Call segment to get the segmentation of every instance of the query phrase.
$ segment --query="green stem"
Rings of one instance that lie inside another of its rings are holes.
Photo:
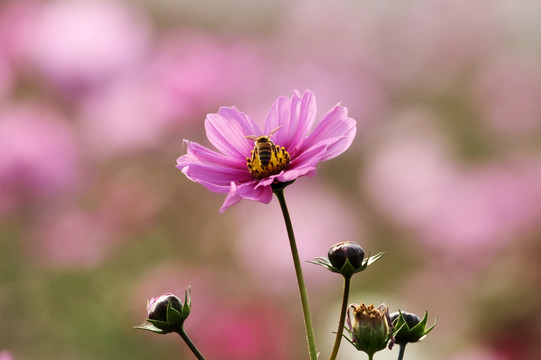
[[[182,327],[181,329],[177,332],[186,343],[198,360],[206,360],[197,348],[193,343],[186,333]]]
[[[274,189],[274,192],[279,201],[287,230],[292,255],[295,269],[304,318],[305,328],[309,351],[310,357],[311,360],[317,360],[317,352],[313,327],[311,317],[306,289],[300,261],[296,243],[291,221],[285,200],[283,189]]]
[[[351,276],[344,276],[344,284],[342,301],[342,305],[340,314],[339,325],[336,335],[336,337],[332,351],[329,360],[335,360],[339,349],[342,337],[347,309],[348,304],[348,300],[350,289],[350,284]]]
[[[398,360],[403,360],[404,355],[406,346],[406,344],[401,344],[399,347],[399,353]]]

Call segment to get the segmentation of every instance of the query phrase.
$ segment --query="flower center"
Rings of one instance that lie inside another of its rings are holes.
[[[251,152],[251,157],[247,157],[247,167],[254,178],[260,179],[277,174],[286,168],[290,161],[290,154],[285,149],[285,148],[275,144],[271,141],[269,136],[260,136],[256,138],[249,137],[255,141],[254,149]]]

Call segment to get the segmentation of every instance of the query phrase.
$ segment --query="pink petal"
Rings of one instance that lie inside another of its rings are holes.
[[[295,149],[302,139],[306,137],[314,124],[316,111],[316,103],[314,94],[307,90],[301,98],[299,93],[296,91],[291,99],[282,96],[275,101],[267,117],[267,121],[265,127],[265,134],[269,134],[273,129],[280,128],[273,137],[276,144],[286,147],[287,151]]]
[[[246,199],[259,201],[266,204],[270,202],[272,199],[273,194],[271,186],[261,187],[257,187],[255,180],[254,182],[241,184],[239,186],[239,192],[242,197]]]
[[[238,190],[237,186],[233,181],[230,185],[229,193],[226,198],[226,199],[219,210],[220,214],[221,213],[225,212],[226,209],[238,203],[242,198],[238,192]]]
[[[205,181],[205,182],[219,186],[228,186],[231,181],[239,182],[251,179],[251,176],[246,176],[243,172],[225,167],[215,167],[205,164],[192,164],[181,169],[184,174],[191,180],[197,182]]]
[[[279,174],[277,175],[273,175],[266,178],[261,179],[257,184],[255,187],[255,188],[262,187],[267,187],[271,185],[275,180],[275,179]]]
[[[320,158],[320,161],[325,161],[333,158],[338,156],[348,149],[353,141],[355,137],[356,133],[356,127],[352,127],[343,137],[339,137],[334,139],[330,139],[331,145],[328,146],[325,152],[323,157]]]
[[[188,153],[178,158],[177,163],[177,167],[191,180],[202,184],[210,190],[214,192],[229,192],[229,187],[231,182],[241,182],[253,180],[249,172],[244,163],[224,156],[193,142],[188,142]]]
[[[329,145],[325,142],[321,142],[315,145],[303,152],[297,157],[292,161],[289,167],[290,170],[304,168],[309,166],[314,167],[320,162],[326,151]]]
[[[187,153],[176,160],[179,166],[189,165],[193,163],[215,164],[218,166],[224,166],[233,168],[246,170],[246,160],[235,159],[225,156],[207,148],[197,143],[185,140],[185,142],[188,146]]]
[[[305,141],[302,145],[301,151],[305,152],[309,149],[324,143],[328,146],[323,155],[322,153],[319,161],[327,160],[337,156],[343,152],[351,145],[356,133],[356,122],[354,119],[347,117],[347,108],[337,105],[328,113],[324,117]]]
[[[245,137],[249,135],[261,134],[261,131],[252,119],[245,114],[239,111],[234,107],[222,107],[217,114],[208,114],[205,123],[206,134],[210,142],[222,153],[232,158],[245,160],[253,148],[253,142]]]
[[[247,183],[239,184],[231,183],[229,193],[220,210],[221,214],[228,208],[236,204],[242,199],[246,199],[258,201],[266,204],[270,202],[273,194],[270,186],[264,187],[257,187],[256,185],[257,181],[255,180]]]
[[[288,170],[276,177],[277,180],[281,182],[286,182],[294,180],[300,177],[305,176],[311,177],[316,175],[317,169],[313,166],[308,166],[310,167],[306,167],[297,169]]]

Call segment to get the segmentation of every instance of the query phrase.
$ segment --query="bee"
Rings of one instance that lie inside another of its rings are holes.
[[[267,167],[271,160],[273,152],[276,152],[276,146],[269,137],[281,128],[279,127],[271,131],[269,135],[264,135],[257,137],[253,135],[246,136],[247,139],[255,140],[255,144],[251,160],[254,161],[257,156],[260,162],[263,167]]]
[[[289,153],[282,147],[275,145],[270,138],[271,135],[281,128],[279,127],[273,130],[267,135],[258,136],[252,135],[246,136],[246,138],[255,141],[254,148],[251,153],[251,157],[247,157],[247,165],[253,176],[259,179],[271,175],[276,174],[283,170],[289,163],[290,159]]]

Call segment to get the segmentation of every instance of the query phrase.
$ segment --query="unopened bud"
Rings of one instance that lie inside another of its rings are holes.
[[[436,326],[436,321],[430,328],[426,329],[428,315],[427,311],[422,319],[415,314],[401,311],[393,313],[390,317],[392,324],[397,330],[395,337],[395,344],[403,345],[420,341]]]
[[[365,253],[361,246],[354,242],[347,241],[336,244],[331,247],[328,252],[328,258],[333,267],[342,271],[350,272],[352,273],[356,270],[360,269],[362,265]],[[351,266],[347,266],[348,261]]]
[[[190,313],[191,304],[188,291],[185,294],[185,300],[183,304],[180,299],[174,295],[169,293],[160,296],[160,297],[150,299],[147,304],[147,323],[136,327],[137,328],[151,331],[162,334],[173,332],[177,332],[181,330],[184,322]]]
[[[365,259],[365,252],[358,243],[348,241],[335,244],[329,249],[327,258],[323,257],[318,257],[311,261],[310,262],[324,267],[333,272],[342,274],[345,277],[349,277],[358,272],[365,270],[367,266],[373,263],[383,256],[383,252]]]

